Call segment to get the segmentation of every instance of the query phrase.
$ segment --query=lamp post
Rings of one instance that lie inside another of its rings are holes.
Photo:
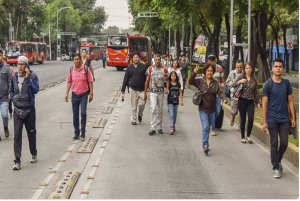
[[[58,48],[60,45],[59,41],[58,40],[58,16],[59,12],[65,9],[69,9],[72,7],[63,7],[57,10],[57,41],[56,56],[57,61],[58,59]]]

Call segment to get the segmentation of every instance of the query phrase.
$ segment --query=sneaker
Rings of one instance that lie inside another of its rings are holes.
[[[236,118],[232,117],[231,116],[231,120],[230,125],[233,126],[234,124],[234,119]]]
[[[132,125],[137,125],[137,123],[136,122],[132,122]]]
[[[8,138],[9,136],[9,132],[8,127],[4,127],[5,137]]]
[[[32,155],[32,159],[31,159],[30,163],[36,163],[37,161],[37,155]]]
[[[275,169],[274,171],[273,169],[273,177],[276,178],[280,178],[280,173],[279,169]]]
[[[15,161],[15,165],[13,166],[13,170],[20,170],[21,168],[21,162],[15,160],[14,163]]]
[[[160,134],[164,134],[163,133],[162,129],[158,129],[158,133]]]
[[[208,155],[208,152],[211,150],[207,147],[204,147],[203,149],[205,154]]]
[[[74,141],[80,139],[78,138],[80,137],[75,135],[72,139]]]
[[[212,136],[216,136],[217,135],[215,131],[213,130],[211,130],[211,134]]]
[[[156,131],[154,130],[150,130],[149,135],[152,135],[156,133]]]
[[[141,122],[142,122],[142,116],[138,116],[138,121]]]
[[[279,162],[279,172],[282,173],[283,172],[283,168],[281,162]]]
[[[80,137],[81,140],[85,140],[86,136],[85,138],[85,133],[82,133]]]
[[[170,135],[174,135],[174,129],[171,129],[170,131]]]

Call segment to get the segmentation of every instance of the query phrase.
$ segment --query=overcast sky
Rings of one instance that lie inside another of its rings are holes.
[[[130,20],[130,24],[132,21],[132,17],[130,13],[128,13],[128,7],[127,0],[97,0],[96,2],[96,6],[104,6],[106,13],[110,14],[109,15],[107,22],[106,20],[105,29],[106,27],[115,25],[120,28],[124,29],[128,29],[129,25],[129,17],[131,18]]]

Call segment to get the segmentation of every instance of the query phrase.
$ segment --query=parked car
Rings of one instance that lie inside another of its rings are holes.
[[[70,60],[70,56],[65,54],[62,54],[61,57],[62,62],[63,61],[67,61]]]

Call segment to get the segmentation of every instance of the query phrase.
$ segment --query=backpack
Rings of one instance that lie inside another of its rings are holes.
[[[292,127],[291,126],[291,121],[292,117],[290,109],[289,104],[287,104],[288,108],[287,107],[288,111],[289,123],[290,125],[289,129],[289,133],[290,135],[294,135],[295,133],[295,129],[297,128],[297,124],[294,128]],[[270,78],[267,80],[268,84],[268,98],[269,96],[273,85],[273,81],[272,78]],[[288,95],[289,87],[290,83],[288,79],[283,79],[282,77],[282,80],[284,80],[286,85],[287,94],[286,98],[287,96],[287,103],[288,101]],[[296,110],[294,105],[295,120],[296,122]]]
[[[90,89],[88,79],[88,66],[84,65],[84,70],[85,70],[84,74],[86,75],[88,87],[88,96],[90,93]],[[72,84],[72,71],[73,67],[70,67],[70,71],[69,69],[70,75],[70,80]]]

